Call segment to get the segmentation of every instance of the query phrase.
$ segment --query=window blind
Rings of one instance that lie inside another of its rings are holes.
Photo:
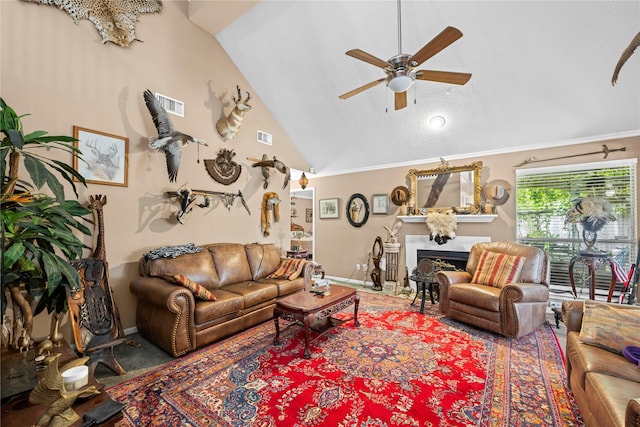
[[[573,298],[568,273],[568,266],[571,259],[578,251],[586,249],[582,241],[582,227],[578,224],[566,222],[566,215],[576,199],[587,197],[599,197],[611,203],[616,220],[607,224],[598,234],[596,248],[606,252],[627,272],[637,253],[636,206],[636,159],[630,159],[541,168],[516,170],[516,213],[517,241],[542,248],[549,254],[551,262],[551,292]],[[596,277],[596,299],[606,299],[612,271],[608,267],[598,270]],[[588,295],[588,281],[587,272],[576,265],[574,277],[581,297]]]

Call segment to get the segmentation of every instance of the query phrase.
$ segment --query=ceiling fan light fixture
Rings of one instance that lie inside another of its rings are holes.
[[[388,81],[388,86],[393,92],[397,93],[401,93],[406,91],[410,88],[414,81],[415,77],[410,75],[400,75],[392,78]]]

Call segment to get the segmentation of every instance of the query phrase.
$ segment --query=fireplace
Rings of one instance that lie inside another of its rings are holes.
[[[466,263],[468,258],[469,252],[457,251],[445,251],[433,250],[417,249],[417,257],[416,264],[418,264],[422,259],[427,258],[433,260],[439,259],[448,263],[454,266],[459,269],[464,270],[466,266]]]
[[[427,253],[426,257],[434,259],[440,259],[463,269],[465,268],[469,252],[472,246],[476,243],[491,241],[490,237],[482,236],[457,236],[444,244],[440,245],[429,239],[429,235],[405,235],[405,263],[409,276],[417,265],[420,255],[420,251]],[[410,280],[410,285],[415,291],[415,283]]]

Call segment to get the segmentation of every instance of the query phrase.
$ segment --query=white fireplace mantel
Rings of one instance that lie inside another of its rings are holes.
[[[410,275],[417,264],[417,249],[440,251],[469,252],[471,248],[475,243],[486,242],[490,242],[491,238],[487,236],[457,236],[453,239],[449,240],[443,245],[439,245],[434,241],[429,239],[429,235],[405,235],[405,260],[407,269]],[[415,283],[411,282],[411,287],[415,289]]]
[[[455,215],[458,223],[488,223],[492,221],[497,218],[496,214],[476,214],[472,215]],[[397,216],[398,219],[404,222],[419,223],[425,223],[427,215],[412,215],[410,216]]]

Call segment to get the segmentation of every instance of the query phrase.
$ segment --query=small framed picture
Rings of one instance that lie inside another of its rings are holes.
[[[332,198],[330,199],[323,199],[319,200],[319,218],[324,219],[339,218],[339,198]]]
[[[80,127],[73,126],[74,138],[78,139],[73,145],[82,152],[82,161],[74,154],[73,161],[73,166],[76,171],[85,178],[87,183],[91,183],[126,187],[128,183],[128,138]]]
[[[373,194],[372,197],[372,214],[376,215],[377,214],[382,214],[386,215],[389,214],[389,194]]]
[[[305,213],[305,221],[306,223],[310,223],[312,222],[313,214],[313,209],[309,208],[306,208]]]

